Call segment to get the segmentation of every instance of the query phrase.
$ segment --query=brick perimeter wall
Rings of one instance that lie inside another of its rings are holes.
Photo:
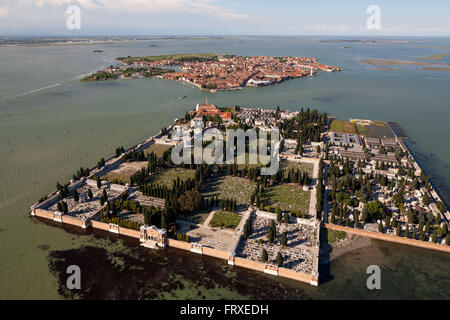
[[[108,226],[110,225],[102,222],[96,221],[91,220],[92,229],[93,228],[106,231],[110,232],[109,231],[110,227]]]
[[[309,275],[297,272],[287,268],[279,267],[278,270],[278,274],[279,276],[295,280],[309,283],[314,278],[310,275]]]
[[[228,260],[229,257],[229,253],[211,248],[203,247],[203,254],[206,255],[217,258],[225,260]]]
[[[191,244],[187,242],[181,241],[176,240],[168,238],[168,246],[171,247],[177,248],[179,249],[186,250],[190,251],[191,247]]]
[[[261,262],[254,261],[238,257],[235,257],[235,265],[241,267],[261,272],[264,272],[265,268],[265,264]]]
[[[71,225],[76,226],[81,228],[82,227],[82,223],[81,219],[77,219],[72,217],[63,215],[61,218],[62,218],[62,223]]]
[[[124,227],[119,227],[119,234],[135,238],[139,239],[140,237],[140,231],[135,230],[131,229],[123,228]]]
[[[439,244],[432,243],[427,241],[416,240],[407,238],[390,235],[372,232],[364,230],[351,228],[330,224],[323,224],[326,228],[339,231],[343,231],[348,233],[360,236],[392,242],[424,248],[450,253],[450,246]]]
[[[54,216],[52,212],[42,209],[35,209],[35,214],[36,216],[48,219],[53,220]]]
[[[246,259],[235,256],[234,261],[236,266],[260,272],[264,272],[265,268],[265,264],[261,262]],[[278,274],[279,276],[308,283],[312,280],[312,276],[305,275],[286,268],[278,268]],[[202,249],[204,255],[209,256],[227,261],[230,253],[210,248],[204,247]],[[168,246],[183,250],[190,251],[192,244],[187,242],[172,239],[168,239]],[[119,234],[139,239],[140,235],[139,231],[119,227]],[[109,232],[110,228],[109,224],[97,221],[90,220],[92,228]],[[53,220],[54,217],[53,212],[41,209],[35,209],[35,215],[46,219]],[[82,224],[82,220],[67,216],[62,216],[63,223],[77,226],[81,228]]]

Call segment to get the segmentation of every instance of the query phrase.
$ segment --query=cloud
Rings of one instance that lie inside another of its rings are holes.
[[[309,28],[315,31],[345,31],[350,29],[350,26],[341,24],[339,25],[333,25],[321,24],[317,24]]]
[[[0,18],[3,18],[8,16],[8,7],[0,7]]]
[[[76,4],[85,9],[96,9],[107,10],[114,13],[147,14],[167,13],[190,14],[208,15],[217,18],[228,20],[233,19],[245,19],[249,17],[245,14],[241,14],[222,6],[215,0],[29,0],[34,7],[55,6],[66,6],[70,4]]]

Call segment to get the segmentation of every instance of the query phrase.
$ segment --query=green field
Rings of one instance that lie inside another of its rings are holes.
[[[209,215],[210,213],[210,211],[203,210],[201,211],[195,212],[191,214],[187,214],[181,215],[178,217],[178,219],[191,222],[198,224],[203,224]]]
[[[210,53],[200,53],[196,54],[184,54],[162,55],[153,56],[133,57],[118,57],[117,60],[125,63],[130,64],[136,61],[144,61],[151,62],[167,60],[182,61],[209,61],[218,59],[219,55]]]
[[[144,150],[144,153],[147,155],[152,153],[153,152],[159,158],[161,158],[166,150],[167,151],[168,150],[173,146],[162,144],[155,143],[151,145],[151,146]]]
[[[357,127],[358,133],[361,135],[366,135],[375,136],[380,138],[387,137],[394,138],[395,134],[387,123],[382,121],[371,121],[373,122],[369,125],[362,125],[358,124]]]
[[[330,131],[345,133],[352,134],[358,134],[357,128],[355,124],[351,122],[342,120],[333,120],[331,123],[330,127]]]
[[[302,187],[297,185],[291,184],[280,184],[275,186],[267,188],[264,193],[263,204],[266,206],[270,206],[273,208],[279,206],[281,210],[285,212],[289,212],[293,209],[296,210],[300,210],[303,212],[308,213],[309,209],[310,199],[310,191],[303,191]]]
[[[285,160],[281,162],[280,163],[280,168],[283,169],[287,168],[288,169],[300,170],[301,173],[307,172],[310,178],[311,178],[313,173],[313,169],[314,165],[310,163],[305,163],[294,161]]]
[[[238,226],[240,221],[242,217],[239,214],[231,212],[223,211],[217,211],[214,215],[209,224],[213,227],[220,227],[234,229]]]
[[[177,179],[178,177],[182,180],[186,180],[195,178],[195,171],[193,170],[179,169],[168,169],[170,170],[165,170],[155,175],[150,177],[149,182],[162,185],[165,185],[169,187],[172,187],[173,183],[173,181]]]
[[[114,170],[109,172],[101,178],[103,178],[113,183],[117,183],[121,184],[130,183],[130,177],[134,174],[139,171],[143,168],[147,167],[148,163],[147,161],[134,161],[132,162],[126,162],[122,163],[119,167]]]
[[[259,154],[257,157],[256,162],[258,163],[250,163],[249,153],[245,153],[245,163],[243,164],[238,164],[238,168],[241,169],[245,168],[246,166],[249,170],[249,168],[261,167],[263,166],[260,161]],[[235,162],[237,165],[237,158],[235,158]]]
[[[153,68],[149,69],[145,68],[135,68],[131,67],[124,69],[120,69],[117,74],[103,71],[99,71],[94,74],[84,77],[80,81],[84,82],[99,81],[103,81],[112,79],[116,79],[120,76],[129,77],[135,73],[141,73],[145,77],[150,77],[159,75],[170,72],[174,71],[169,69]]]
[[[327,229],[327,233],[323,232],[323,234],[327,234],[327,239],[328,243],[334,243],[339,240],[345,239],[346,235],[347,235],[346,232],[342,231],[338,231],[329,229]],[[321,233],[322,235],[322,232]]]
[[[256,183],[247,179],[237,177],[229,176],[212,179],[206,184],[200,190],[203,196],[208,197],[214,197],[216,196],[220,199],[236,199],[237,205],[249,205],[250,198],[256,187]]]

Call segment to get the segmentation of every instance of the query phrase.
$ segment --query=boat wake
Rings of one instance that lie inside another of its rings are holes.
[[[52,88],[57,87],[62,85],[62,83],[57,83],[55,84],[40,88],[31,90],[26,92],[11,96],[0,101],[4,101],[13,99],[18,98],[32,94],[42,91],[47,90]]]
[[[79,75],[70,79],[66,81],[56,83],[52,85],[47,86],[40,88],[35,89],[18,94],[8,97],[1,99],[0,98],[0,102],[2,102],[22,97],[32,94],[47,90],[53,88],[58,87],[66,83],[81,79],[91,75],[97,71],[92,71],[94,72],[90,72]],[[105,67],[104,66],[100,68],[95,69],[98,70]]]

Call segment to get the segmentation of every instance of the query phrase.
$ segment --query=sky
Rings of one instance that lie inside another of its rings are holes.
[[[343,35],[356,35],[375,36],[380,35],[403,36],[450,36],[450,0],[407,1],[403,0],[276,0],[267,1],[263,0],[0,0],[0,36],[64,35],[68,36],[107,35]],[[377,10],[368,12],[369,6],[376,6]],[[368,19],[371,25],[368,29]]]

